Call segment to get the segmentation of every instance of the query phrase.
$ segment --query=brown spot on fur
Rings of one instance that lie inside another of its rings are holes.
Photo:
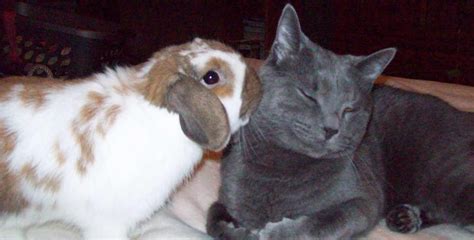
[[[113,105],[107,109],[106,112],[105,118],[105,122],[107,122],[109,126],[114,124],[112,123],[114,123],[116,119],[118,114],[120,113],[121,109],[122,108],[118,105]]]
[[[10,155],[14,149],[16,144],[16,140],[17,138],[15,133],[10,131],[7,127],[5,122],[0,120],[0,157],[1,155],[0,161]]]
[[[56,161],[60,167],[64,165],[66,161],[66,157],[64,152],[61,150],[60,146],[59,141],[55,141],[57,142],[54,145],[54,149],[53,149]]]
[[[4,121],[0,121],[0,214],[3,212],[16,213],[27,206],[28,202],[24,198],[21,193],[19,189],[18,182],[18,178],[17,174],[13,173],[10,169],[8,165],[7,160],[9,156],[14,150],[17,136],[14,132],[9,131]]]
[[[242,98],[243,100],[240,112],[240,117],[248,116],[255,111],[261,99],[262,95],[262,88],[260,80],[255,70],[247,65],[246,71],[244,87],[243,88]]]
[[[66,81],[58,79],[51,79],[35,77],[24,77],[16,76],[14,77],[9,77],[1,79],[0,90],[0,101],[2,102],[10,100],[13,96],[11,91],[14,86],[24,86],[23,90],[18,93],[21,101],[25,104],[34,104],[35,108],[41,106],[45,101],[45,97],[48,93],[56,90],[60,90],[69,85],[76,84],[82,81]]]
[[[2,152],[0,155],[0,214],[5,212],[12,213],[17,213],[28,206],[29,204],[22,195],[19,189],[18,176],[11,171],[8,166],[5,160],[6,156]]]
[[[41,107],[44,104],[45,100],[45,93],[43,89],[39,87],[35,86],[31,84],[25,84],[27,85],[23,85],[23,89],[19,92],[20,99],[23,104],[27,106],[31,105],[37,108]]]
[[[0,83],[0,102],[5,102],[9,100],[10,100],[11,96],[11,91],[12,85],[10,84],[6,84],[2,83],[1,85]],[[0,81],[3,81],[3,79],[0,79]]]
[[[105,112],[104,120],[99,123],[97,127],[97,129],[98,133],[104,137],[106,136],[107,132],[113,125],[118,115],[121,111],[121,109],[120,105],[113,105],[109,107]]]
[[[87,96],[87,101],[85,105],[81,108],[79,114],[73,122],[71,127],[72,133],[75,138],[76,143],[79,145],[80,151],[80,155],[77,160],[76,167],[80,175],[85,175],[88,166],[93,164],[95,160],[93,142],[93,136],[94,132],[90,131],[93,127],[101,133],[105,134],[105,130],[99,122],[97,126],[90,126],[93,124],[92,120],[98,117],[101,112],[104,108],[106,100],[106,95],[95,91],[90,91]]]
[[[178,53],[178,56],[174,55],[173,57],[166,57],[160,60],[157,60],[157,64],[153,67],[148,74],[148,79],[139,87],[145,98],[156,106],[165,107],[165,99],[168,88],[179,79],[179,73],[177,72],[177,68],[190,69],[189,64],[184,57],[180,57]],[[165,48],[165,50],[158,52],[158,54],[161,52],[167,52]]]
[[[34,166],[30,163],[28,163],[23,166],[21,170],[21,176],[27,181],[35,187],[38,188],[42,189],[45,191],[53,192],[54,193],[59,191],[60,185],[60,181],[59,177],[55,176],[45,175],[47,176],[40,177],[38,176],[36,171],[36,167]]]
[[[93,142],[91,138],[92,138],[92,132],[87,130],[83,131],[80,131],[78,127],[74,125],[72,130],[75,137],[76,142],[79,144],[80,150],[80,156],[77,161],[76,166],[77,169],[80,174],[84,176],[87,171],[87,166],[93,164],[95,160]]]
[[[167,107],[165,101],[165,96],[169,87],[179,79],[180,74],[186,75],[197,80],[199,80],[205,73],[197,73],[195,68],[194,70],[190,63],[190,59],[196,54],[195,50],[196,46],[202,47],[203,51],[210,49],[214,50],[218,50],[229,53],[237,53],[234,49],[220,42],[209,40],[203,40],[199,41],[195,41],[185,44],[175,46],[171,46],[163,49],[154,54],[153,57],[156,61],[156,64],[152,67],[147,76],[148,79],[143,83],[137,86],[138,91],[142,93],[146,99],[155,105],[162,107]],[[217,68],[225,74],[228,74],[227,78],[234,78],[229,66],[224,62],[218,59],[215,59],[209,63],[209,68]],[[226,96],[233,93],[233,85],[229,83],[229,85],[217,86],[213,91],[220,96]],[[184,72],[180,73],[179,68]]]
[[[208,71],[213,70],[218,72],[223,75],[223,77],[229,82],[227,82],[223,85],[219,85],[211,89],[218,96],[223,97],[232,96],[234,87],[235,79],[235,77],[230,67],[226,62],[221,59],[217,58],[212,58],[207,63],[202,74],[200,75],[205,75]]]
[[[222,159],[223,155],[223,153],[224,152],[220,151],[219,152],[213,151],[208,150],[204,152],[202,159],[204,159],[217,160]]]
[[[122,96],[126,96],[131,94],[132,90],[130,87],[124,84],[121,84],[113,87],[117,94],[121,95]]]
[[[94,118],[97,114],[104,103],[106,96],[98,92],[92,91],[90,92],[89,92],[87,96],[88,100],[88,103],[81,108],[80,117],[80,123],[84,124],[88,122]]]

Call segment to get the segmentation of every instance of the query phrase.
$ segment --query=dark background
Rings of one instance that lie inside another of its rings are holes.
[[[121,0],[111,0],[43,1],[39,0],[29,2],[44,4],[85,16],[103,19],[117,23],[129,33],[124,48],[125,61],[133,64],[143,61],[153,52],[164,46],[186,42],[197,36],[216,39],[237,47],[244,40],[252,40],[252,44],[262,48],[261,55],[247,54],[248,56],[264,58],[271,45],[280,13],[285,3],[290,2],[294,5],[299,15],[303,30],[310,38],[325,47],[341,54],[368,54],[381,48],[390,47],[398,47],[397,56],[385,73],[397,76],[465,84],[474,86],[474,0],[333,0],[329,1],[317,0],[274,1],[268,0],[143,0],[139,1]],[[251,19],[265,25],[263,37],[251,39],[245,33],[245,19]],[[1,0],[1,9],[11,7],[13,0]]]

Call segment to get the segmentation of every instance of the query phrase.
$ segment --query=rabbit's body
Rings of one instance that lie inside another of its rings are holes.
[[[62,220],[80,227],[86,239],[104,238],[127,239],[127,232],[140,221],[144,220],[164,204],[171,192],[192,170],[194,166],[202,157],[202,145],[190,139],[184,132],[192,132],[193,125],[188,125],[186,120],[180,120],[181,110],[175,110],[172,98],[165,93],[163,103],[156,101],[158,90],[150,91],[148,82],[160,62],[156,56],[140,69],[120,68],[76,82],[60,83],[50,80],[28,79],[30,83],[24,84],[25,80],[9,79],[0,94],[0,136],[3,140],[0,144],[0,177],[2,185],[0,192],[0,228],[23,227],[52,220]],[[231,66],[235,78],[232,96],[219,96],[228,117],[229,128],[234,131],[244,124],[248,116],[239,115],[241,104],[246,101],[240,97],[245,84],[246,67],[237,54],[232,53],[230,60],[240,62],[236,69]],[[223,135],[219,150],[227,143],[230,133]],[[169,72],[158,72],[164,75],[177,74],[168,68]],[[168,79],[170,88],[178,84]]]

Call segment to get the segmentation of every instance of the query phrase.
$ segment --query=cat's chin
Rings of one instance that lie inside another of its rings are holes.
[[[316,158],[334,159],[335,158],[348,158],[352,156],[354,151],[354,150],[350,148],[345,148],[347,149],[340,149],[331,151],[331,150],[323,152],[314,152],[309,154],[311,157]]]

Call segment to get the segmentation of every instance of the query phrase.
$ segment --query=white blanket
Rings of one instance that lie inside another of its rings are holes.
[[[142,240],[162,240],[183,239],[189,240],[212,239],[205,234],[205,226],[206,212],[211,203],[217,199],[217,193],[220,182],[219,173],[219,163],[214,160],[206,160],[197,170],[194,176],[179,189],[170,200],[169,204],[164,208],[159,211],[130,234],[133,239]],[[394,233],[384,227],[383,220],[377,228],[372,231],[364,240],[474,240],[474,234],[467,229],[463,229],[452,225],[440,225],[425,229],[415,234],[402,234]],[[81,240],[79,231],[73,228],[60,223],[49,223],[41,226],[33,226],[24,231],[25,238],[28,240]],[[13,237],[13,232],[2,230],[0,233],[0,240],[17,240],[19,237]]]

